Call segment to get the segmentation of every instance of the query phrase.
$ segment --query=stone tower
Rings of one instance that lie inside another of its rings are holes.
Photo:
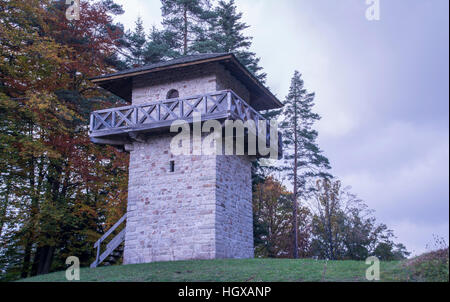
[[[186,154],[174,155],[171,149],[171,142],[176,134],[168,130],[174,120],[184,120],[192,126],[195,113],[200,114],[203,122],[214,119],[222,123],[226,120],[264,120],[257,111],[282,107],[278,99],[266,88],[231,54],[204,54],[185,57],[94,78],[93,82],[131,103],[128,107],[115,108],[93,112],[91,116],[90,133],[93,143],[114,145],[130,153],[128,204],[125,233],[124,264],[144,263],[156,261],[227,258],[253,258],[253,247],[252,195],[251,182],[251,163],[258,155],[231,155],[213,154],[205,155],[196,153],[194,147]]]

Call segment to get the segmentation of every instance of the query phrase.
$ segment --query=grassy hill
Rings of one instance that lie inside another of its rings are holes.
[[[112,282],[116,281],[133,282],[148,282],[155,281],[159,282],[192,281],[253,281],[287,281],[291,282],[308,281],[365,281],[365,273],[367,266],[364,262],[352,261],[327,261],[272,259],[248,259],[244,260],[217,260],[195,261],[166,262],[132,265],[101,267],[93,269],[83,267],[80,272],[80,281],[95,281]],[[22,281],[41,282],[51,282],[66,281],[64,272],[57,272],[27,279]],[[381,263],[381,272],[390,272],[386,275],[389,280],[399,278],[394,271],[399,265],[398,261]]]
[[[211,281],[222,282],[256,282],[260,281],[287,282],[333,282],[346,281],[361,282],[366,281],[365,274],[368,267],[363,261],[330,261],[306,259],[295,260],[289,259],[246,259],[242,260],[216,260],[194,261],[163,262],[146,264],[109,266],[92,269],[83,267],[80,272],[80,281],[89,282],[121,282],[207,282]],[[403,261],[381,262],[380,267],[380,281],[441,281],[448,282],[449,275],[448,256],[448,249],[425,254],[412,259]],[[30,282],[65,282],[65,272],[57,272],[46,275],[20,280]]]

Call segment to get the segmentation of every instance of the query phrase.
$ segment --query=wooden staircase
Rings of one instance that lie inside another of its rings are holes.
[[[105,252],[101,253],[102,242],[106,240],[121,224],[125,222],[127,215],[125,214],[122,218],[117,221],[112,228],[107,231],[93,246],[97,249],[96,260],[90,265],[91,269],[96,267],[103,262],[105,266],[110,265],[116,264],[122,257],[123,253],[125,236],[126,229],[125,228],[116,235],[106,246]]]
[[[122,262],[123,255],[124,249],[124,245],[123,243],[113,251],[102,263],[103,266],[109,266],[117,264]]]

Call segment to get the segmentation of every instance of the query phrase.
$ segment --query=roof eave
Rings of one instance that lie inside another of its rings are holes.
[[[107,75],[96,77],[90,78],[89,80],[97,84],[108,81],[137,76],[145,74],[150,73],[173,69],[195,65],[212,62],[219,61],[230,58],[235,55],[229,54],[212,58],[198,60],[190,62],[182,63],[154,68],[147,70],[125,73],[118,75],[113,75],[109,76]]]
[[[248,70],[236,57],[234,54],[230,54],[233,59],[235,64],[240,67],[241,70],[250,78],[255,82],[255,84],[259,86],[262,91],[278,105],[277,109],[278,108],[282,108],[284,106],[278,98],[250,72]]]
[[[272,92],[267,88],[238,60],[234,54],[230,53],[225,55],[212,58],[203,59],[190,62],[176,64],[172,65],[157,67],[152,69],[125,73],[118,75],[107,75],[96,77],[90,78],[89,80],[98,85],[101,85],[110,81],[125,79],[136,76],[168,70],[197,65],[205,63],[218,62],[226,60],[230,60],[249,78],[258,86],[265,95],[273,101],[277,108],[281,108],[284,106]]]

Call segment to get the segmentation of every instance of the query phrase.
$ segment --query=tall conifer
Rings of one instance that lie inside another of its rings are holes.
[[[145,64],[145,49],[147,41],[142,19],[143,18],[139,17],[135,23],[135,27],[133,31],[128,31],[126,34],[126,62],[129,67],[141,66]]]
[[[294,193],[293,196],[293,232],[294,258],[298,258],[298,199],[307,198],[309,194],[314,188],[310,181],[315,178],[320,177],[332,177],[326,171],[331,168],[328,160],[322,153],[317,143],[318,132],[312,128],[316,121],[320,120],[320,116],[312,111],[315,95],[314,93],[310,93],[306,90],[300,73],[296,71],[291,81],[289,93],[284,103],[283,120],[280,126],[283,132],[284,145],[285,151],[285,163],[282,169],[287,172],[287,176],[292,180]]]
[[[201,38],[204,34],[206,24],[211,17],[210,3],[206,0],[161,0],[162,6],[163,25],[165,30],[173,34],[174,41],[176,42],[174,46],[176,47],[181,55],[189,55],[191,45]]]

